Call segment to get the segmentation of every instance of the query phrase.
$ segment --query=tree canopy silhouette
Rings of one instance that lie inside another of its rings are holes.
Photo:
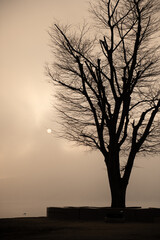
[[[159,123],[160,93],[160,84],[159,77],[160,75],[158,35],[158,22],[159,5],[157,0],[99,0],[90,4],[90,11],[94,18],[94,27],[90,28],[85,22],[81,28],[74,29],[69,26],[61,26],[56,24],[50,28],[51,46],[55,60],[51,66],[47,68],[47,73],[57,89],[57,108],[60,114],[59,124],[61,125],[60,131],[62,136],[67,139],[89,147],[98,149],[103,155],[107,169],[112,199],[111,207],[125,207],[125,201],[126,191],[135,158],[140,152],[153,153],[158,152],[160,133]]]

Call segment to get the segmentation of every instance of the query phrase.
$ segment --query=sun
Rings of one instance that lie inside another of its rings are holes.
[[[48,134],[51,134],[52,133],[52,129],[48,128],[47,131]]]

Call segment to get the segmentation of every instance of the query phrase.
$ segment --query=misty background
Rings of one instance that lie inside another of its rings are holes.
[[[49,37],[47,32],[50,26],[57,20],[63,23],[77,24],[83,21],[83,18],[89,19],[88,8],[88,2],[84,0],[0,0],[0,102],[0,218],[7,217],[22,217],[26,212],[26,216],[42,216],[46,215],[46,207],[53,206],[109,206],[110,202],[110,195],[106,169],[101,154],[94,151],[92,152],[82,147],[76,147],[61,139],[57,139],[54,133],[54,122],[57,117],[53,109],[54,101],[54,90],[52,86],[45,75],[45,63],[51,61],[53,57],[49,47]],[[160,161],[159,156],[147,156],[137,158],[132,174],[127,193],[127,206],[160,207],[160,176],[159,172],[160,168]],[[47,129],[52,129],[52,134],[47,133]]]

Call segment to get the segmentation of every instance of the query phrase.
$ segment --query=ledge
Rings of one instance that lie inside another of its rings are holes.
[[[138,207],[132,207],[120,209],[121,208],[99,207],[93,207],[85,206],[83,207],[48,207],[47,210],[47,217],[50,218],[56,219],[83,220],[103,220],[107,222],[160,222],[160,208],[145,208],[145,209]]]

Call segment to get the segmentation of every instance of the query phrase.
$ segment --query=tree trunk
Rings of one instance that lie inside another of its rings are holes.
[[[120,175],[119,159],[119,155],[118,153],[116,154],[112,154],[110,157],[111,161],[105,161],[106,163],[108,174],[110,188],[111,196],[111,207],[114,208],[125,208],[126,206],[126,191],[128,183],[129,182],[124,181],[124,180]]]
[[[110,185],[111,195],[111,207],[114,208],[125,208],[126,206],[126,190],[127,186],[126,185],[119,182],[116,183],[116,184],[111,183]]]

